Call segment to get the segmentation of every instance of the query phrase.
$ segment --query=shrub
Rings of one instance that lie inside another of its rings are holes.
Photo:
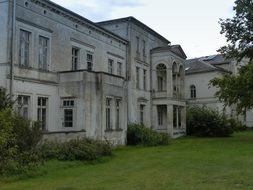
[[[146,146],[152,146],[165,145],[169,144],[170,140],[170,138],[168,134],[163,133],[159,133],[153,130],[154,129],[146,128],[145,126],[137,124],[131,124],[128,126],[127,135],[127,144],[130,145],[138,145],[138,144]]]
[[[11,109],[7,108],[0,111],[0,174],[13,174],[20,173],[34,165],[36,165],[40,159],[35,147],[41,138],[41,132],[36,124],[31,126],[29,121],[13,113]]]
[[[194,107],[189,107],[187,110],[187,134],[190,135],[196,136],[223,137],[229,136],[233,133],[233,129],[234,127],[224,116],[220,115],[217,111],[204,107],[192,106]]]
[[[81,138],[83,139],[75,139],[65,142],[62,143],[58,142],[46,142],[41,145],[39,149],[41,153],[43,158],[46,160],[52,159],[65,160],[70,160],[68,161],[77,160],[83,160],[88,161],[95,160],[104,156],[108,156],[112,155],[112,145],[107,142],[100,141],[98,140],[94,140],[86,138]]]

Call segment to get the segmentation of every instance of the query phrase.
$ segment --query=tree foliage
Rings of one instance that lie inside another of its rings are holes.
[[[221,34],[225,34],[226,40],[227,38],[228,45],[223,47],[219,50],[221,53],[226,54],[226,56],[231,58],[235,58],[239,61],[245,57],[250,58],[252,59],[253,55],[253,0],[236,0],[235,3],[234,9],[236,13],[234,17],[231,19],[229,18],[224,20],[220,20],[221,28],[222,28],[221,33]]]
[[[219,89],[216,95],[219,99],[229,106],[233,105],[237,105],[237,109],[238,113],[245,113],[246,110],[253,108],[253,47],[253,0],[236,0],[235,3],[234,9],[236,13],[234,17],[230,19],[230,18],[220,21],[221,27],[222,27],[221,34],[224,34],[227,39],[228,45],[221,48],[219,52],[223,53],[228,58],[234,59],[238,61],[247,60],[249,64],[243,65],[238,69],[238,75],[231,75],[227,74],[220,78],[216,78],[210,81],[210,84],[218,88]]]

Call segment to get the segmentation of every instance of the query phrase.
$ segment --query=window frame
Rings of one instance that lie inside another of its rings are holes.
[[[42,35],[39,35],[39,50],[38,54],[39,52],[38,59],[38,69],[46,71],[49,70],[49,52],[50,44],[50,40],[49,38]],[[45,40],[46,42],[46,46],[42,46],[45,44],[41,44],[41,39]],[[46,57],[44,54],[46,50]],[[41,56],[41,52],[42,50],[42,54]],[[41,60],[42,58],[42,62],[41,64]],[[46,61],[46,62],[43,61],[47,60]]]
[[[114,60],[112,59],[108,59],[108,72],[109,74],[113,74],[114,72]]]
[[[47,130],[48,114],[48,98],[46,97],[38,97],[37,102],[37,119],[40,124],[42,130],[45,131]],[[43,110],[45,110],[45,120],[43,124],[43,121]],[[45,105],[43,105],[43,100],[45,100]]]
[[[112,98],[108,97],[106,97],[106,103],[105,101],[106,105],[106,115],[105,113],[106,117],[106,131],[110,131],[113,130],[112,121]]]
[[[63,127],[68,128],[74,128],[75,124],[74,118],[75,116],[74,112],[75,106],[76,103],[74,99],[62,99],[63,116]],[[71,116],[67,115],[66,112],[68,111],[72,111]],[[68,116],[68,118],[72,117],[72,121],[70,120],[66,120],[67,117],[65,116]],[[71,125],[68,124],[72,123],[71,124]],[[67,124],[69,125],[66,125]]]
[[[19,51],[18,49],[19,55],[19,60],[18,64],[20,67],[29,68],[30,66],[31,59],[30,52],[31,54],[32,36],[32,32],[29,31],[25,29],[21,28],[19,30]],[[25,38],[24,35],[27,34],[28,38],[29,39],[23,39]],[[22,51],[23,48],[23,53]],[[25,47],[22,47],[23,46]]]
[[[30,108],[31,102],[30,102],[31,97],[28,95],[18,95],[17,98],[17,108],[18,114],[27,119],[31,118],[30,117],[30,112],[31,106]],[[26,113],[25,115],[25,110],[24,112],[25,108],[27,110]],[[27,98],[27,100],[26,101],[23,99]]]
[[[190,98],[192,99],[196,99],[197,95],[196,97],[196,87],[193,83],[191,86],[190,84]]]
[[[77,46],[72,46],[71,52],[72,62],[71,61],[72,65],[71,70],[74,71],[78,70],[78,67],[80,63],[80,48],[76,47]]]

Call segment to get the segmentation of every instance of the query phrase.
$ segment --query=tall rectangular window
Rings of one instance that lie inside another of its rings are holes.
[[[119,62],[117,64],[117,75],[122,76],[122,64],[123,63]]]
[[[147,90],[146,79],[147,81],[147,70],[144,69],[143,72],[143,89],[146,90]]]
[[[176,128],[178,127],[178,107],[174,105],[173,108],[173,127]]]
[[[28,119],[29,119],[29,114],[30,100],[30,96],[19,95],[18,98],[18,111],[19,115],[20,115],[25,118]]]
[[[31,33],[27,31],[23,30],[20,30],[20,35],[19,52],[19,64],[20,66],[29,67],[29,58],[31,42]]]
[[[139,89],[140,87],[140,68],[138,67],[136,67],[136,88]]]
[[[106,130],[111,130],[112,129],[111,116],[111,103],[112,99],[110,98],[106,98]]]
[[[48,51],[49,39],[41,36],[39,36],[39,69],[46,70],[48,70]]]
[[[158,84],[158,91],[160,91],[160,92],[164,90],[163,85],[164,81],[163,83],[163,77],[159,76],[157,78],[158,82],[157,80]]]
[[[37,107],[38,105],[37,114],[37,119],[39,122],[42,130],[46,130],[47,120],[47,108],[48,100],[47,98],[39,97],[38,99],[38,103]]]
[[[138,55],[140,52],[140,41],[139,37],[136,37],[136,51]]]
[[[78,48],[72,47],[72,70],[77,70],[78,69],[79,59],[79,52],[80,50]]]
[[[120,129],[120,114],[121,116],[120,111],[121,101],[122,100],[118,99],[116,101],[116,129]]]
[[[147,41],[143,40],[143,57],[146,57],[146,42]]]
[[[115,69],[113,69],[114,61],[111,59],[109,59],[108,62],[108,73],[113,74],[113,70]]]
[[[140,123],[143,124],[144,122],[144,113],[145,105],[140,105]]]
[[[64,117],[64,121],[63,126],[66,127],[73,127],[74,125],[74,108],[75,104],[74,100],[63,100],[63,105]]]
[[[160,108],[158,108],[158,124],[159,126],[163,126],[163,110]]]
[[[87,54],[87,69],[88,71],[92,71],[93,65],[93,55],[88,53]]]

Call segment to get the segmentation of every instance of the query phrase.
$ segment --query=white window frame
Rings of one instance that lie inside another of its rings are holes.
[[[62,99],[63,115],[63,127],[68,128],[74,128],[75,124],[75,115],[74,111],[76,102],[74,99]],[[71,111],[72,113],[72,121],[70,120],[66,121],[66,111]],[[71,125],[66,125],[67,123],[70,124],[71,122]]]
[[[195,85],[191,85],[190,88],[190,98],[192,99],[196,99],[196,86]]]
[[[145,115],[145,106],[147,105],[141,104],[139,106],[139,118],[140,124],[144,124],[144,121],[145,117],[144,119]]]
[[[21,28],[19,31],[19,66],[28,68],[29,67],[30,67],[30,59],[31,48],[32,34],[31,32],[25,29]],[[25,39],[25,34],[29,35],[28,36],[28,39]]]
[[[120,99],[116,99],[115,104],[115,109],[116,107],[115,113],[116,117],[114,118],[116,119],[115,123],[116,129],[121,129],[120,125],[121,127],[121,108],[122,100]]]
[[[39,35],[39,53],[38,68],[42,70],[48,70],[49,64],[49,47],[50,43],[49,38],[41,35]],[[43,40],[45,40],[46,44],[43,44]]]
[[[72,69],[73,71],[78,70],[80,59],[80,48],[73,46],[72,47],[71,51],[72,57]]]
[[[112,122],[112,98],[108,97],[106,99],[106,103],[105,101],[106,105],[106,130],[111,130],[113,129]]]
[[[118,76],[122,76],[122,65],[124,65],[120,62],[117,62],[117,74]]]
[[[94,57],[93,59],[93,54],[89,52],[87,52],[86,57],[87,65],[87,69],[88,71],[92,71],[93,67],[93,61]]]
[[[146,90],[147,90],[147,80],[146,82],[147,78],[147,70],[145,69],[143,69],[143,89]]]
[[[31,97],[27,95],[18,95],[17,99],[18,101],[17,100],[18,106],[17,105],[18,109],[18,114],[27,119],[31,118],[30,117],[30,101],[31,101],[30,99]],[[25,113],[26,111],[26,115]]]
[[[37,102],[37,119],[40,123],[41,128],[44,132],[45,131],[47,130],[48,118],[48,98],[46,97],[38,97]],[[45,116],[44,116],[45,118],[43,123],[43,121],[43,111],[45,111]],[[45,104],[43,104],[44,102],[45,100]]]
[[[140,67],[136,67],[136,88],[139,89],[140,89]]]
[[[112,59],[108,59],[108,73],[113,74],[114,66],[114,60]]]

